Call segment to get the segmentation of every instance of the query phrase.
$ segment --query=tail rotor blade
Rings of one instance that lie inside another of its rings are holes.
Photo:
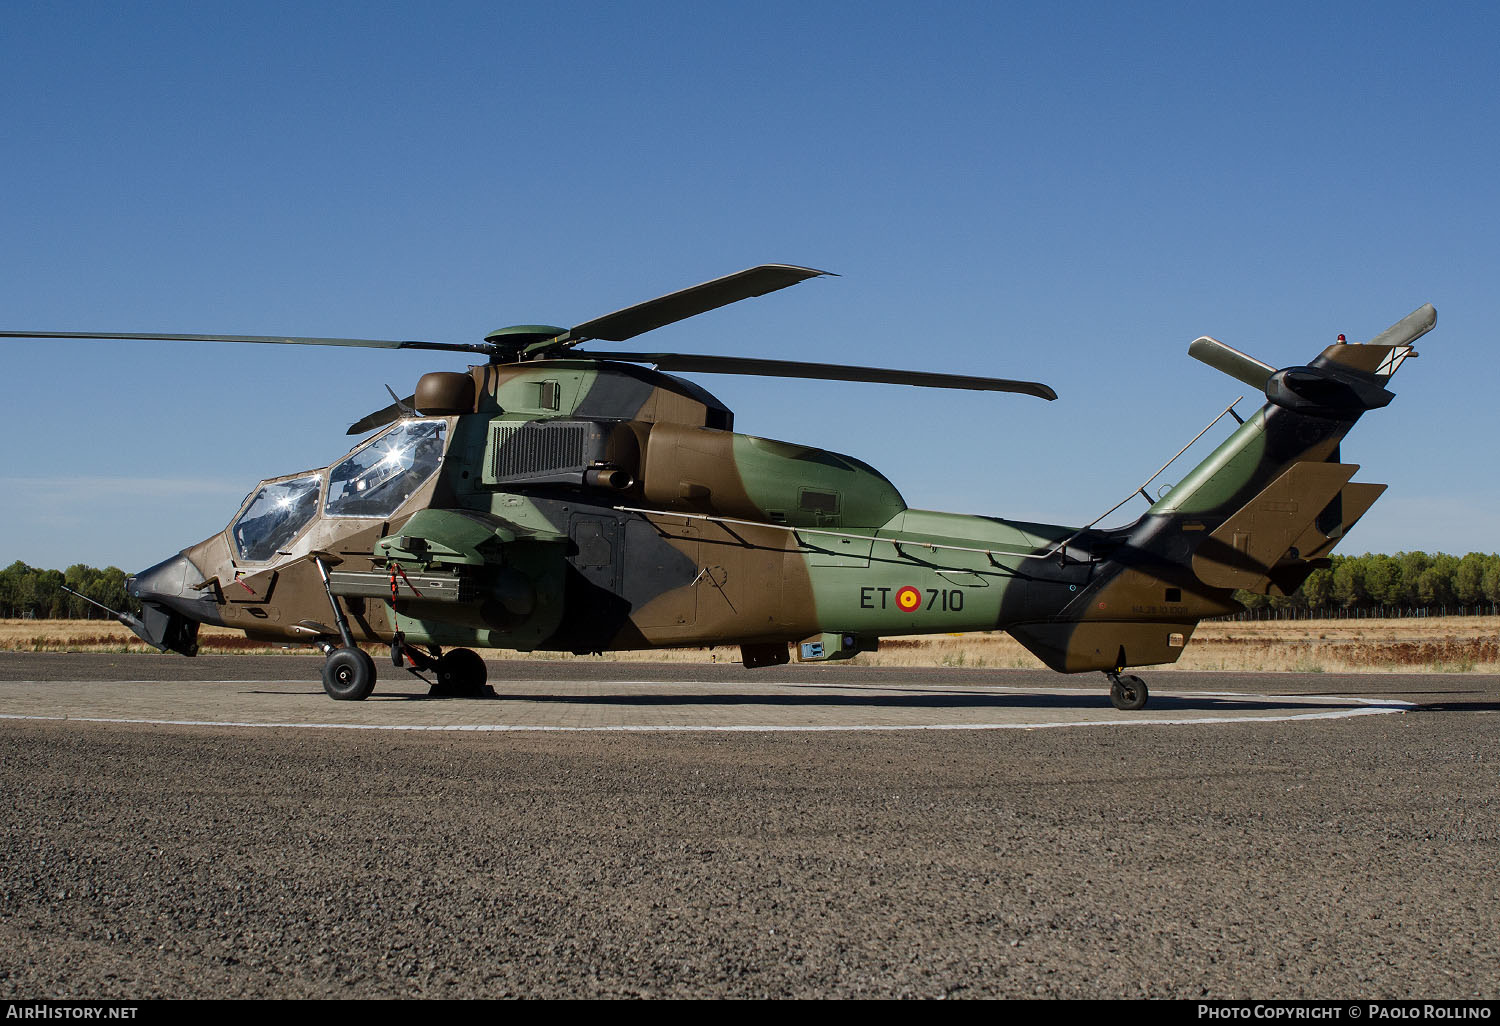
[[[1367,345],[1388,345],[1395,346],[1410,345],[1435,327],[1437,315],[1434,306],[1429,303],[1422,306],[1368,342]]]
[[[1198,360],[1249,385],[1259,391],[1263,391],[1270,377],[1276,373],[1276,369],[1213,338],[1205,336],[1194,340],[1189,347],[1189,355]]]

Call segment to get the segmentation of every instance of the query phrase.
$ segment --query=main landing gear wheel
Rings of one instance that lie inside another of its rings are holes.
[[[333,699],[344,701],[360,701],[366,699],[373,691],[376,680],[376,672],[373,659],[360,648],[341,647],[330,652],[325,661],[322,675],[325,692]]]
[[[435,668],[436,683],[432,687],[430,695],[446,697],[480,697],[484,696],[487,679],[487,668],[482,658],[474,651],[467,649],[452,649],[437,660]]]
[[[1123,711],[1133,711],[1141,709],[1147,704],[1149,693],[1147,686],[1143,679],[1136,675],[1122,676],[1118,672],[1107,675],[1111,678],[1110,698],[1115,707]]]

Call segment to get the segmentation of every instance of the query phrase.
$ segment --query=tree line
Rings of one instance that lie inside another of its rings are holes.
[[[1321,613],[1384,611],[1390,615],[1406,615],[1420,610],[1451,615],[1490,612],[1500,603],[1500,554],[1470,553],[1460,557],[1442,553],[1431,555],[1419,551],[1353,556],[1332,555],[1330,568],[1315,570],[1293,596],[1269,596],[1240,591],[1234,594],[1250,611],[1285,610]]]
[[[127,595],[125,584],[129,574],[116,567],[100,569],[76,563],[63,571],[34,568],[18,560],[0,572],[0,618],[73,619],[108,619],[107,614],[63,590],[64,585],[116,610],[139,613],[139,604]]]

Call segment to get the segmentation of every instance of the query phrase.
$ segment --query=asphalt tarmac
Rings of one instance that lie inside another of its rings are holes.
[[[1144,673],[1154,693],[1147,710],[1123,714],[1109,705],[1101,675],[1065,677],[1044,672],[797,666],[747,672],[729,665],[492,661],[493,701],[435,700],[387,666],[371,701],[335,704],[320,692],[317,658],[3,654],[0,658],[0,992],[7,997],[863,997],[1494,998],[1500,995],[1500,716],[1500,676]]]

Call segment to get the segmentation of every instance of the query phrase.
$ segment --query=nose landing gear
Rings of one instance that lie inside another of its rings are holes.
[[[429,654],[413,647],[397,635],[391,646],[392,664],[407,669],[425,681],[417,671],[422,670],[432,672],[436,679],[430,682],[429,697],[473,698],[494,697],[493,689],[487,686],[487,668],[481,656],[469,649],[454,649],[442,655],[434,646]],[[373,659],[358,647],[338,647],[330,637],[319,642],[326,656],[322,677],[325,691],[333,699],[343,701],[362,701],[373,692],[376,681],[376,671]]]
[[[359,701],[368,697],[374,689],[376,675],[373,659],[355,644],[347,619],[333,592],[327,566],[337,564],[338,556],[314,551],[313,557],[333,613],[341,646],[335,646],[332,637],[322,636],[316,642],[326,654],[323,676],[324,689],[334,700]],[[393,665],[409,670],[421,679],[418,669],[435,672],[436,681],[431,683],[429,697],[493,697],[493,690],[487,687],[487,670],[482,657],[470,649],[454,649],[445,654],[434,645],[425,653],[407,643],[401,633],[397,633],[390,646]]]
[[[375,664],[369,655],[357,647],[345,616],[333,593],[327,567],[339,563],[339,557],[315,551],[312,555],[333,613],[341,645],[336,648],[330,639],[318,641],[326,656],[322,675],[325,692],[333,699],[343,701],[362,701],[372,693],[376,680]]]

